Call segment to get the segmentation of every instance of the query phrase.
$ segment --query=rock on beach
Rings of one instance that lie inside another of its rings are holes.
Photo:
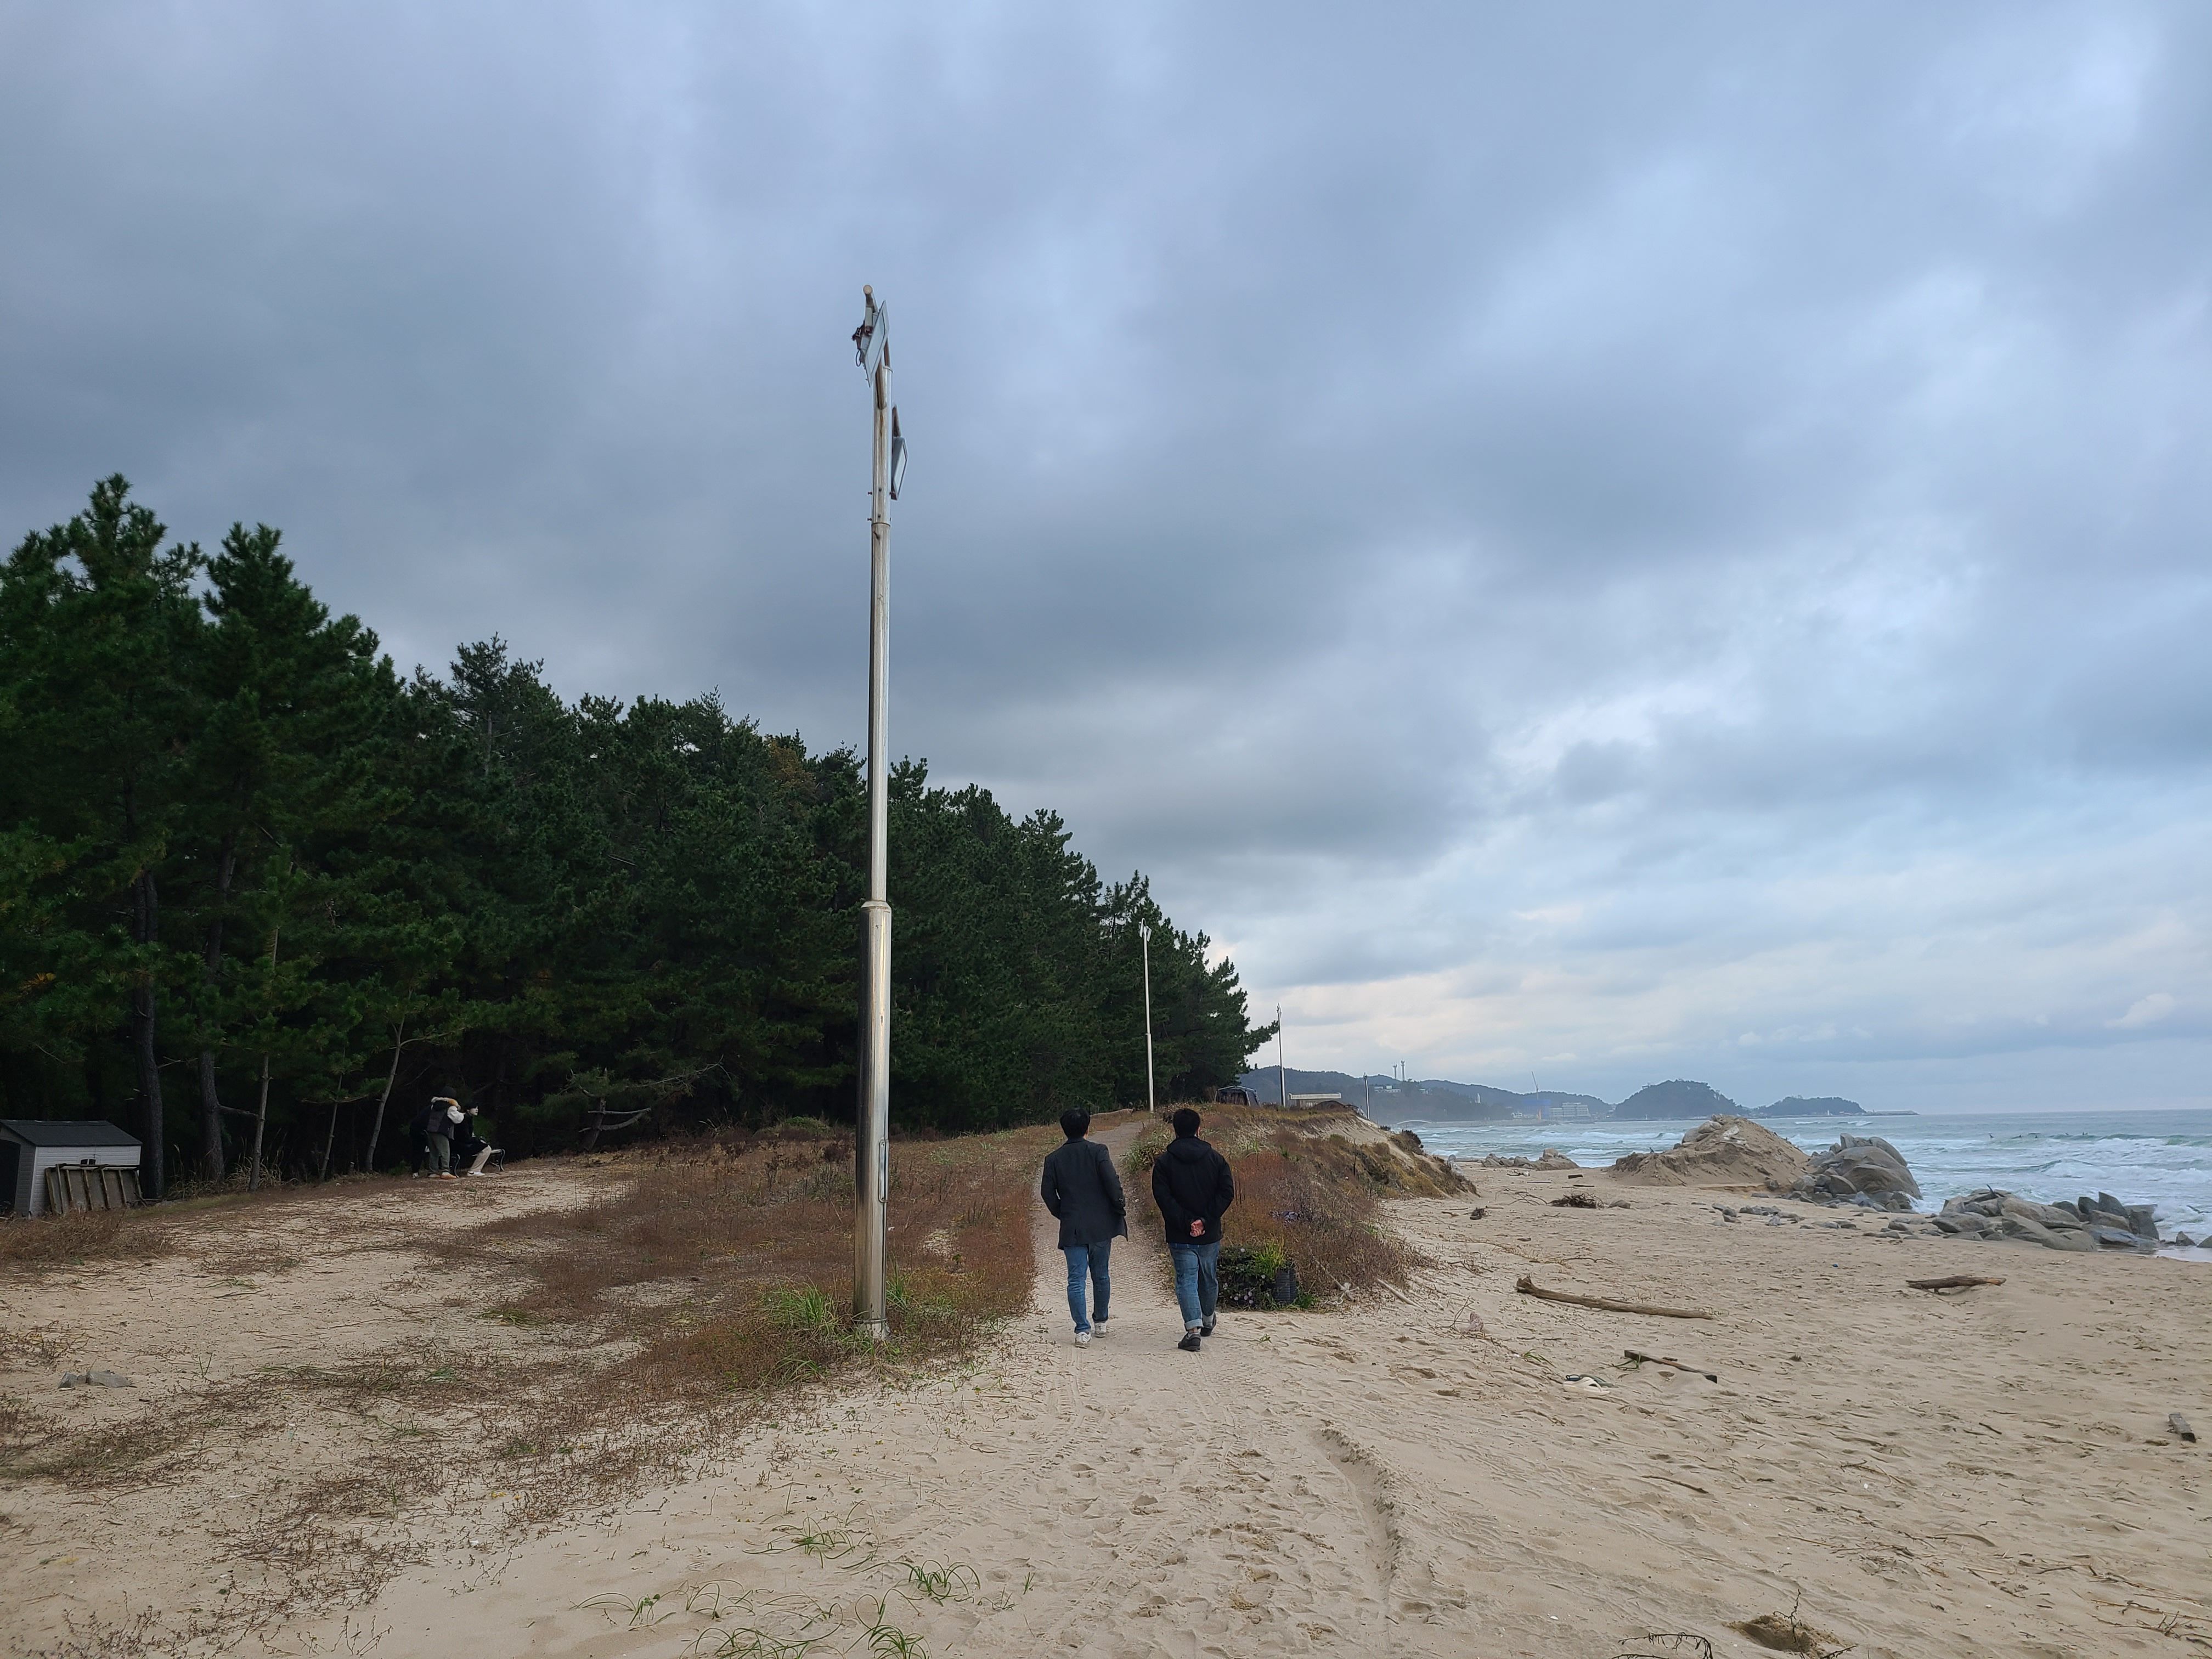
[[[1814,1156],[1794,1188],[1794,1195],[1808,1200],[1854,1202],[1863,1197],[1875,1200],[1881,1207],[1899,1210],[1911,1209],[1911,1200],[1921,1195],[1921,1189],[1902,1155],[1886,1139],[1842,1134],[1834,1147]]]
[[[1581,1169],[1580,1164],[1556,1148],[1546,1148],[1538,1158],[1533,1160],[1523,1157],[1491,1154],[1480,1160],[1480,1167],[1495,1169],[1510,1169],[1552,1171]]]
[[[2101,1249],[2122,1249],[2142,1253],[2154,1252],[2160,1243],[2153,1206],[2129,1206],[2108,1194],[2049,1206],[2002,1189],[1984,1188],[1947,1200],[1934,1225],[1948,1235],[1984,1238],[2008,1238],[2063,1250],[2093,1252]]]
[[[1723,1186],[1782,1193],[1790,1191],[1805,1173],[1810,1161],[1802,1151],[1765,1126],[1739,1115],[1720,1115],[1707,1119],[1688,1132],[1673,1150],[1628,1154],[1611,1165],[1614,1178],[1634,1184],[1655,1186]]]

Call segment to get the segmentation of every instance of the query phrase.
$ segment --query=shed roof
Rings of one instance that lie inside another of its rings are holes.
[[[44,1121],[0,1119],[0,1130],[33,1146],[140,1146],[139,1138],[105,1121]]]

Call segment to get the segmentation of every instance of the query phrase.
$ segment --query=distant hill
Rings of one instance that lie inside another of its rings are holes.
[[[1646,1085],[1619,1105],[1612,1114],[1616,1120],[1696,1120],[1718,1114],[1741,1114],[1740,1106],[1705,1083],[1678,1079]]]
[[[1334,1093],[1382,1121],[1499,1121],[1518,1114],[1534,1115],[1540,1109],[1579,1103],[1595,1116],[1622,1121],[1692,1121],[1719,1114],[1736,1114],[1759,1118],[1867,1115],[1860,1103],[1838,1097],[1788,1097],[1749,1112],[1704,1082],[1680,1079],[1648,1085],[1615,1108],[1595,1095],[1544,1091],[1522,1093],[1492,1086],[1440,1079],[1401,1082],[1394,1077],[1289,1068],[1286,1076],[1291,1095]],[[1267,1103],[1278,1103],[1277,1071],[1264,1066],[1245,1073],[1239,1081]]]
[[[1863,1115],[1865,1110],[1859,1103],[1838,1097],[1790,1097],[1753,1112],[1750,1115],[1759,1117]]]
[[[1350,1103],[1369,1110],[1380,1121],[1501,1121],[1518,1112],[1534,1112],[1538,1105],[1580,1101],[1596,1114],[1607,1110],[1606,1103],[1594,1096],[1547,1091],[1525,1095],[1492,1086],[1440,1079],[1401,1082],[1392,1077],[1287,1068],[1288,1090],[1292,1095],[1335,1092]],[[1244,1073],[1238,1081],[1265,1102],[1279,1104],[1277,1069],[1264,1066]]]

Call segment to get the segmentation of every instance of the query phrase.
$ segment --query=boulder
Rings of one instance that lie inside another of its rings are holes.
[[[1996,1228],[2001,1235],[2056,1249],[2094,1251],[2100,1246],[2079,1226],[2062,1229],[2049,1227],[2033,1218],[2021,1215],[2008,1213],[2000,1218]]]
[[[2064,1206],[2044,1205],[2014,1194],[2007,1193],[2001,1194],[2001,1212],[2005,1215],[2019,1217],[2036,1223],[2046,1228],[2079,1230],[2081,1224],[2077,1217]]]
[[[1797,1195],[1809,1199],[1850,1201],[1863,1194],[1878,1200],[1899,1194],[1909,1199],[1920,1196],[1921,1191],[1901,1154],[1884,1139],[1843,1134],[1833,1148],[1814,1156],[1795,1188]]]
[[[1802,1151],[1766,1127],[1742,1117],[1725,1115],[1705,1119],[1668,1151],[1628,1154],[1611,1165],[1615,1177],[1634,1184],[1661,1186],[1717,1186],[1788,1192],[1805,1171],[1808,1159]]]
[[[2081,1196],[2069,1207],[2078,1213],[2084,1225],[2108,1227],[2127,1231],[2145,1241],[2154,1241],[2158,1237],[2153,1206],[2142,1205],[2130,1206],[2107,1194],[2100,1193],[2094,1199]]]
[[[1577,1170],[1583,1167],[1558,1149],[1546,1148],[1539,1158],[1532,1160],[1524,1157],[1490,1154],[1480,1160],[1480,1167],[1515,1170]]]

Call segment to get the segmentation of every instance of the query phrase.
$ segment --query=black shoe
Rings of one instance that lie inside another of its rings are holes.
[[[1216,1319],[1209,1317],[1205,1321],[1200,1328],[1200,1334],[1203,1337],[1210,1337],[1214,1335]]]
[[[1177,1346],[1182,1352],[1197,1352],[1200,1351],[1200,1334],[1197,1332],[1188,1332]]]

